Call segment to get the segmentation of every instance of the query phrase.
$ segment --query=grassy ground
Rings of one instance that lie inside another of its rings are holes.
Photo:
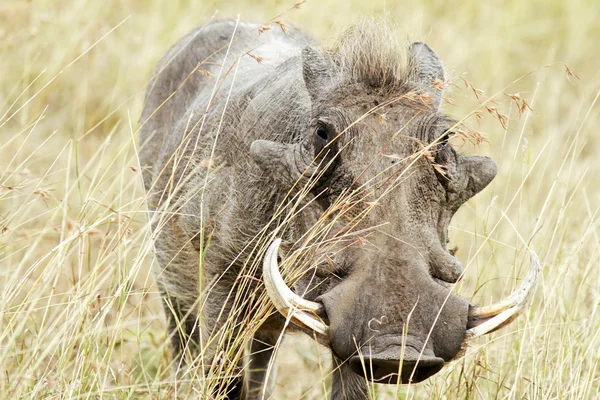
[[[152,255],[136,151],[136,134],[145,84],[156,61],[178,38],[213,15],[267,21],[293,7],[293,1],[252,1],[68,0],[39,1],[4,0],[0,10],[0,398],[170,398],[174,397],[164,318],[150,271]],[[600,165],[597,161],[600,149],[598,96],[600,92],[600,26],[596,21],[600,8],[596,1],[427,1],[381,2],[310,0],[281,17],[311,32],[325,43],[331,43],[341,30],[362,14],[389,12],[402,28],[398,35],[429,42],[444,61],[454,85],[444,110],[458,118],[474,112],[467,123],[490,141],[475,150],[494,157],[501,169],[491,186],[460,210],[453,223],[451,235],[462,263],[468,266],[466,278],[456,291],[480,304],[487,304],[514,289],[528,263],[524,243],[531,239],[544,265],[542,281],[529,311],[512,325],[472,345],[465,356],[425,383],[406,387],[373,387],[374,398],[486,398],[575,399],[600,398],[600,261]],[[318,399],[326,397],[327,353],[304,337],[289,337],[278,353],[276,399]]]

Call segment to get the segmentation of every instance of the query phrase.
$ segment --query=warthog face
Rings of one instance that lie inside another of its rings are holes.
[[[415,43],[410,48],[408,66],[400,72],[398,60],[385,60],[389,65],[372,65],[366,54],[349,51],[351,36],[338,53],[324,54],[307,46],[301,54],[304,81],[311,100],[312,119],[302,137],[291,145],[261,140],[252,143],[252,157],[281,185],[311,186],[310,201],[299,214],[299,230],[306,232],[316,225],[324,226],[319,248],[314,254],[311,271],[295,285],[295,293],[286,286],[279,273],[277,258],[279,239],[272,244],[265,258],[264,280],[271,299],[279,311],[297,325],[316,332],[324,343],[328,343],[337,359],[348,360],[352,371],[381,383],[419,382],[438,372],[445,363],[459,355],[466,339],[490,332],[513,320],[530,296],[539,270],[536,261],[522,288],[509,298],[493,306],[477,307],[450,292],[448,285],[459,280],[464,269],[447,246],[449,221],[459,207],[489,184],[497,173],[497,164],[488,157],[459,154],[449,142],[456,126],[455,122],[439,112],[444,78],[442,66],[434,52],[425,44]]]

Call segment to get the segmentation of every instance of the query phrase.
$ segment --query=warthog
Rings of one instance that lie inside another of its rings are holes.
[[[439,111],[445,80],[441,60],[424,42],[399,47],[384,21],[362,21],[347,31],[332,49],[319,49],[307,35],[295,29],[262,29],[259,24],[217,21],[195,30],[170,50],[157,67],[149,86],[142,116],[140,157],[155,229],[156,279],[165,300],[171,340],[180,370],[185,365],[183,353],[193,355],[207,377],[220,362],[248,366],[245,383],[240,372],[227,381],[222,393],[231,398],[259,396],[273,349],[283,330],[306,332],[331,349],[334,364],[332,398],[367,399],[367,380],[383,383],[420,382],[437,373],[445,363],[460,355],[466,341],[505,326],[521,312],[537,280],[539,265],[532,254],[532,268],[519,291],[492,306],[478,307],[451,293],[449,286],[460,279],[464,269],[447,246],[449,221],[461,205],[486,187],[496,175],[498,165],[488,157],[459,154],[449,142],[457,124]],[[223,354],[218,346],[235,343],[246,331],[255,332],[246,359]],[[279,263],[284,268],[289,287],[281,277]],[[261,326],[249,326],[258,319]]]

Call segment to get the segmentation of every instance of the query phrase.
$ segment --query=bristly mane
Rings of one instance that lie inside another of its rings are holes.
[[[347,30],[328,53],[340,69],[341,75],[348,78],[351,82],[363,83],[371,87],[386,90],[393,90],[404,86],[410,78],[410,70],[408,60],[408,43],[402,46],[398,41],[395,31],[395,25],[389,18],[381,17],[372,17],[361,19]]]

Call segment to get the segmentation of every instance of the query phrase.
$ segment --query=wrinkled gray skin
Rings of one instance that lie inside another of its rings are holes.
[[[377,226],[362,240],[331,247],[331,259],[295,284],[294,290],[325,306],[334,365],[341,365],[333,375],[332,399],[367,399],[365,377],[386,383],[396,383],[401,349],[405,344],[400,380],[416,382],[427,379],[462,350],[470,303],[450,293],[444,282],[457,282],[463,267],[446,248],[448,223],[458,208],[492,181],[498,167],[489,158],[459,154],[439,138],[452,123],[438,111],[442,92],[437,81],[445,79],[439,58],[426,44],[414,43],[409,50],[409,64],[402,77],[377,65],[369,70],[369,47],[356,43],[358,57],[320,51],[307,36],[293,29],[286,35],[277,28],[258,35],[258,25],[240,22],[226,60],[225,56],[236,22],[219,20],[195,31],[170,50],[158,67],[149,88],[142,117],[140,160],[152,208],[163,205],[170,194],[181,209],[160,228],[155,242],[157,259],[156,272],[158,285],[171,306],[166,308],[175,351],[180,352],[188,336],[197,344],[199,332],[206,337],[219,322],[219,313],[232,305],[226,300],[244,261],[244,248],[266,224],[295,182],[318,169],[311,161],[321,152],[332,165],[308,196],[320,196],[301,212],[284,234],[284,251],[311,227],[342,191],[365,184],[366,201],[356,206],[359,211],[381,197],[354,230]],[[282,329],[283,319],[273,315],[256,334],[246,388],[240,380],[230,382],[230,398],[258,396],[272,347]],[[436,172],[430,160],[421,157],[406,171],[408,162],[404,159],[437,139],[431,150],[436,162],[448,169],[445,177]],[[212,235],[199,273],[201,220]],[[219,166],[211,176],[201,201],[208,159],[218,132],[213,162]],[[261,63],[245,54],[229,74],[225,73],[238,56],[251,49],[251,54],[264,58]],[[225,65],[213,102],[202,121],[219,75],[220,65]],[[361,32],[345,41],[350,47],[369,32]],[[201,326],[196,326],[199,297],[203,302]],[[210,293],[198,294],[199,285],[215,284]],[[345,218],[339,218],[330,236],[343,229]],[[211,77],[192,71],[198,64],[207,60],[199,69],[210,71]],[[183,333],[177,333],[172,312],[181,320]],[[394,98],[391,104],[366,115],[370,110]],[[357,344],[367,366],[364,373]],[[172,155],[180,162],[173,169]],[[175,192],[172,183],[183,182]],[[211,364],[209,348],[205,363]],[[373,53],[372,59],[385,59]],[[176,94],[161,106],[178,89]]]

